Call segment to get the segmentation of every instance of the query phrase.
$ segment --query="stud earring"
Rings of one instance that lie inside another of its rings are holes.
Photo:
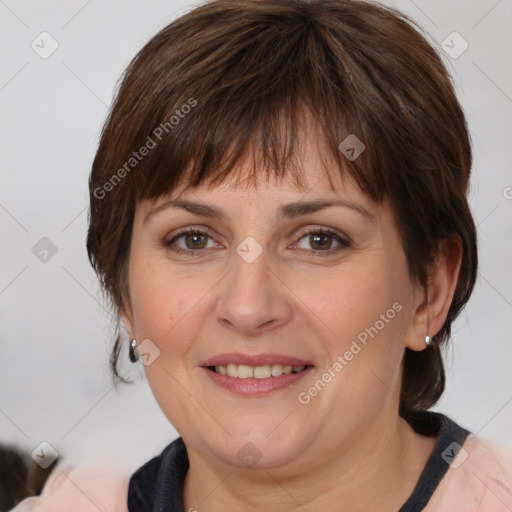
[[[427,335],[424,340],[426,345],[429,346],[431,346],[432,342],[431,336]]]
[[[138,361],[139,357],[135,347],[136,347],[136,340],[134,339],[133,341],[132,339],[129,345],[129,356],[130,360],[132,363],[136,363]]]

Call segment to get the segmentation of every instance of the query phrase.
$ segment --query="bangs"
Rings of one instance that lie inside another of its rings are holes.
[[[347,173],[356,179],[362,177],[358,184],[375,201],[378,193],[370,185],[375,178],[368,175],[372,167],[361,165],[356,167],[354,163],[344,157],[338,146],[340,141],[349,136],[349,131],[341,140],[334,128],[327,132],[306,105],[294,105],[289,111],[277,110],[271,114],[264,101],[260,101],[251,111],[243,110],[238,119],[231,121],[220,115],[214,125],[206,129],[198,128],[207,125],[200,120],[193,129],[190,125],[182,128],[189,133],[180,140],[174,140],[169,136],[158,145],[141,168],[140,174],[132,174],[132,192],[135,200],[156,198],[203,185],[214,187],[229,179],[235,182],[235,186],[256,186],[261,179],[290,180],[298,190],[306,191],[303,160],[305,144],[310,144],[320,162],[320,169],[334,191],[333,181]],[[207,113],[204,118],[210,118],[211,113]]]
[[[235,175],[235,168],[248,161],[248,175],[243,182],[255,183],[264,172],[280,179],[291,177],[297,188],[304,189],[299,147],[304,136],[313,139],[332,187],[332,173],[348,172],[365,194],[375,201],[381,201],[385,190],[385,163],[382,159],[376,166],[375,136],[385,137],[383,116],[395,115],[382,99],[382,93],[367,79],[365,92],[354,85],[354,76],[364,74],[364,64],[344,50],[344,62],[332,51],[321,32],[306,16],[279,19],[280,23],[265,24],[261,18],[232,31],[218,40],[202,33],[200,27],[187,27],[187,37],[197,41],[185,60],[178,60],[170,52],[180,34],[180,26],[175,26],[158,48],[146,48],[145,52],[163,54],[161,59],[166,65],[157,67],[144,61],[144,55],[139,55],[127,72],[126,83],[140,92],[136,104],[130,106],[124,117],[135,116],[140,120],[134,133],[124,133],[130,152],[148,146],[147,156],[136,163],[123,186],[128,186],[134,200],[155,198],[171,194],[178,188],[195,187],[205,183],[220,184],[229,176],[241,182],[240,172]],[[347,159],[338,147],[349,135],[364,143],[365,150],[356,160]],[[366,94],[365,104],[370,104],[374,111],[369,113],[362,105],[361,94]],[[128,76],[134,67],[139,70],[137,76]]]

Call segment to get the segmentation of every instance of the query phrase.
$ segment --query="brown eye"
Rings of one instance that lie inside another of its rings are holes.
[[[182,235],[185,241],[185,243],[189,249],[200,249],[205,248],[205,242],[208,237],[200,233],[191,233],[189,234]],[[188,243],[186,242],[190,242],[190,246]]]
[[[210,231],[205,232],[197,229],[189,228],[179,233],[170,240],[164,242],[164,246],[179,254],[184,253],[192,254],[193,253],[201,253],[203,249],[213,248],[207,246],[209,238],[211,240]],[[177,245],[180,240],[183,240],[182,245]],[[215,246],[215,242],[213,246]]]
[[[350,243],[337,232],[326,229],[317,229],[315,230],[310,230],[302,233],[299,241],[304,240],[309,247],[300,247],[309,252],[319,253],[324,252],[330,254],[336,253],[347,247],[350,247]],[[333,242],[339,244],[332,251]]]
[[[313,248],[326,249],[330,249],[333,239],[331,235],[319,233],[316,233],[309,235],[310,239],[310,243]]]

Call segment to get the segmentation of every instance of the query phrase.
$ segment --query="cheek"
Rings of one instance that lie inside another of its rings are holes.
[[[166,270],[164,265],[157,266],[146,263],[140,262],[135,259],[132,263],[130,269],[130,288],[132,303],[135,335],[139,338],[149,338],[159,345],[164,341],[166,333],[170,332],[175,327],[186,312],[188,298],[194,294],[193,283],[188,283],[186,287],[171,272]]]
[[[138,340],[150,339],[160,350],[158,358],[144,368],[149,385],[157,402],[166,415],[172,411],[168,418],[175,427],[181,426],[182,414],[175,411],[188,411],[190,398],[179,383],[184,383],[187,379],[187,361],[195,340],[198,336],[201,323],[198,318],[202,313],[200,300],[204,293],[204,286],[194,279],[183,279],[164,265],[146,265],[134,266],[131,276],[131,289],[135,335]]]
[[[354,265],[346,271],[339,271],[327,276],[323,275],[321,280],[309,275],[295,281],[294,291],[306,307],[305,311],[309,310],[309,318],[316,318],[315,322],[335,345],[342,344],[355,338],[361,333],[366,333],[365,329],[372,327],[378,321],[382,331],[380,315],[387,312],[399,298],[391,283],[386,280],[386,273],[379,272],[378,264]],[[394,316],[395,311],[391,310],[389,316]]]
[[[163,356],[181,354],[191,349],[195,340],[199,339],[201,326],[207,313],[206,308],[210,307],[209,293],[215,286],[219,279],[215,273],[200,272],[186,269],[177,269],[164,262],[153,263],[149,260],[138,262],[134,260],[130,277],[130,286],[132,301],[134,324],[134,333],[138,339],[150,338],[160,349]]]
[[[399,275],[397,270],[393,273],[386,270],[384,265],[373,264],[354,266],[350,272],[339,273],[320,285],[313,286],[313,281],[303,280],[301,286],[296,288],[297,295],[301,297],[310,310],[309,317],[314,323],[315,330],[320,330],[326,356],[324,371],[330,370],[341,377],[334,379],[344,391],[342,395],[357,406],[362,395],[374,394],[374,384],[381,379],[380,387],[383,393],[388,393],[395,383],[400,367],[399,363],[403,353],[403,342],[406,310],[402,286],[393,276]],[[340,363],[333,368],[336,362]]]

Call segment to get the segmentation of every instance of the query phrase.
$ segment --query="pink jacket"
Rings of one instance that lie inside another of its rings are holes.
[[[424,512],[512,512],[512,450],[481,438],[470,435],[440,483],[426,507]],[[127,512],[127,491],[130,476],[100,467],[84,469],[76,469],[60,464],[55,469],[46,484],[41,496],[26,499],[10,512],[96,512],[100,509],[104,512]]]
[[[424,512],[512,512],[512,450],[480,437],[469,435],[464,444],[462,449],[456,457],[425,508]]]
[[[91,466],[87,468],[73,468],[61,462],[55,467],[47,481],[40,496],[27,498],[18,504],[11,512],[96,512],[100,510],[104,512],[128,512],[126,500],[130,475],[123,474],[118,470],[107,469],[103,466]]]

